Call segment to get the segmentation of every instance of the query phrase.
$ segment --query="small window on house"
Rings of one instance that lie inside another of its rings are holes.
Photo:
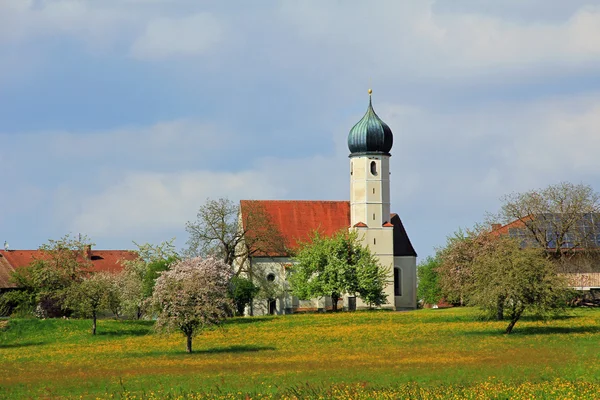
[[[376,245],[376,238],[374,238],[374,245]]]
[[[375,161],[372,161],[370,165],[371,174],[375,176],[377,175],[377,165]]]
[[[268,280],[266,281],[273,282],[275,279],[275,274],[271,273],[269,273],[266,278]]]
[[[402,296],[402,289],[401,274],[401,270],[398,268],[394,268],[394,295],[397,296]]]

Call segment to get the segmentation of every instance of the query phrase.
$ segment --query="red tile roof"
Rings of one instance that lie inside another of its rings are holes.
[[[253,204],[258,204],[263,207],[273,223],[284,238],[289,249],[298,249],[298,243],[308,241],[315,229],[325,235],[329,236],[342,229],[347,229],[350,225],[350,205],[348,201],[297,201],[275,200],[241,200],[241,211],[243,215],[251,208]]]
[[[241,211],[243,215],[255,204],[261,205],[284,238],[288,247],[294,250],[299,247],[299,242],[308,242],[313,232],[317,230],[324,235],[329,236],[339,231],[350,227],[350,201],[317,201],[253,200],[241,200]],[[390,223],[394,228],[394,256],[417,256],[403,225],[397,214],[391,214]],[[277,254],[277,256],[287,256],[287,254]],[[362,226],[358,222],[356,226]]]
[[[14,287],[8,280],[3,278],[9,276],[12,270],[27,266],[36,259],[44,259],[48,257],[42,250],[9,250],[11,251],[0,250],[0,288]],[[124,250],[91,250],[91,271],[100,272],[100,271],[114,273],[119,272],[123,267],[120,260],[132,260],[138,257],[136,252]]]
[[[356,223],[353,227],[358,227],[363,228],[368,227],[365,223],[361,222]]]
[[[516,220],[511,222],[505,225],[501,226],[492,226],[492,231],[491,233],[497,236],[502,235],[508,234],[509,233],[509,229],[514,228],[521,228],[525,227],[525,224],[523,220],[518,219]],[[526,217],[525,220],[527,220],[531,217]]]
[[[14,270],[3,255],[0,253],[0,288],[5,288],[16,287],[12,282],[10,282],[10,278],[11,274]]]

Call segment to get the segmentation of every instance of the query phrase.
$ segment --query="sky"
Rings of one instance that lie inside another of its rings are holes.
[[[145,242],[156,243],[175,237],[178,248],[186,246],[185,222],[195,220],[198,208],[209,198],[252,199],[349,200],[348,132],[367,110],[369,88],[373,89],[373,108],[394,132],[391,166],[392,211],[400,215],[420,258],[433,254],[455,230],[483,221],[487,212],[498,212],[502,196],[566,181],[586,184],[600,192],[600,0],[506,0],[272,1],[268,2],[173,0],[0,0],[0,240],[7,240],[12,249],[32,249],[68,233],[88,235],[98,249],[128,249]]]

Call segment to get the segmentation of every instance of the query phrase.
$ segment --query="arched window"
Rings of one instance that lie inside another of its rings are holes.
[[[375,161],[372,161],[370,165],[371,174],[375,176],[377,175],[377,165]]]

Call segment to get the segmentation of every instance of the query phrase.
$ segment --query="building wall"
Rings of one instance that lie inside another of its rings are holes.
[[[394,257],[394,268],[400,269],[401,287],[401,296],[394,296],[395,302],[395,310],[404,309],[417,309],[416,287],[417,283],[416,269],[417,271],[416,262],[416,257],[410,256],[404,256],[400,257]]]
[[[261,284],[267,284],[269,287],[268,293],[263,292],[263,298],[258,298],[254,300],[252,307],[252,315],[265,315],[269,314],[269,298],[275,301],[276,308],[275,314],[282,314],[291,313],[300,306],[299,300],[291,296],[289,292],[289,285],[286,278],[286,267],[292,263],[291,259],[287,257],[256,257],[252,259],[253,282]],[[273,282],[267,282],[267,275],[272,274],[276,277]],[[246,315],[251,315],[251,309],[246,309]]]

